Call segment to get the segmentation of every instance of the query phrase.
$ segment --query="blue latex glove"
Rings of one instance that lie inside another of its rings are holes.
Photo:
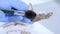
[[[28,10],[29,8],[29,6],[23,2],[21,1],[23,0],[0,0],[0,8],[3,9],[16,10]],[[26,23],[32,24],[32,21],[29,19],[25,17],[21,16],[14,16],[16,15],[10,16],[11,15],[5,16],[5,14],[1,11],[0,10],[0,14],[2,14],[2,18],[0,18],[0,22],[13,22],[18,21],[22,21]],[[1,21],[1,19],[2,19],[2,20]]]

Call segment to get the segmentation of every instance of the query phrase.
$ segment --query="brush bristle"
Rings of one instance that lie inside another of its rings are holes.
[[[36,13],[34,11],[30,10],[28,10],[27,12],[26,10],[25,16],[30,19],[32,20],[36,17]]]

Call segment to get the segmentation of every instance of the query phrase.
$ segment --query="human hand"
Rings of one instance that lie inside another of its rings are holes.
[[[27,5],[23,2],[21,0],[0,0],[0,9],[8,9],[8,10],[22,10],[22,11],[25,11],[29,9],[29,6]],[[2,13],[3,15],[2,15],[4,17],[0,18],[0,20],[3,19],[2,22],[15,22],[15,21],[22,21],[26,23],[30,23],[31,24],[33,22],[31,20],[25,17],[22,16],[16,16],[16,15],[11,16],[8,14],[8,16],[5,16],[5,14],[4,13]],[[5,21],[5,20],[7,20]],[[2,11],[1,11],[2,12]],[[1,13],[0,14],[1,14]],[[3,18],[4,18],[4,19]]]

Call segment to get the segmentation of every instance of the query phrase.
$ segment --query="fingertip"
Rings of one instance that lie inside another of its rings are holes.
[[[23,18],[23,22],[30,24],[32,24],[32,21],[29,19],[25,17]]]
[[[19,21],[22,20],[23,20],[23,16],[19,16],[17,17]]]

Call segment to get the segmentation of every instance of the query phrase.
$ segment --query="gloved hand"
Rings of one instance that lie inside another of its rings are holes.
[[[29,6],[26,4],[21,0],[0,0],[0,9],[4,9],[13,10],[21,10],[25,11],[29,9]],[[13,22],[18,21],[22,21],[26,23],[32,24],[32,21],[29,19],[25,17],[21,16],[15,16],[17,15],[10,16],[8,13],[8,16],[4,16],[6,15],[0,10],[0,15],[1,19],[0,17],[0,22]],[[1,18],[1,16],[2,16],[2,17]]]

